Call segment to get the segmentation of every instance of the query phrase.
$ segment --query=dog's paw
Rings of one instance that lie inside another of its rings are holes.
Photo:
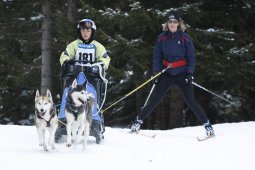
[[[46,145],[43,146],[44,151],[49,151]]]
[[[71,147],[72,145],[68,143],[66,145],[67,147]]]
[[[81,151],[86,151],[86,145],[83,145],[83,150]]]
[[[52,145],[51,148],[53,150],[57,149],[56,148],[55,145]]]

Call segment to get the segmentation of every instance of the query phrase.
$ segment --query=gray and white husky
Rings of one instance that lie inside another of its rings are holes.
[[[49,134],[48,145],[52,148],[50,149],[55,149],[55,143],[54,138],[56,130],[58,126],[58,120],[54,106],[51,93],[48,89],[46,95],[47,96],[41,96],[39,92],[39,90],[36,91],[35,102],[35,124],[39,138],[39,145],[42,146],[45,151],[49,151],[48,150],[46,142],[46,128],[49,132]]]
[[[73,82],[71,87],[67,95],[67,101],[65,109],[65,113],[67,122],[66,128],[67,132],[67,142],[66,146],[69,147],[72,145],[72,139],[74,139],[74,144],[76,145],[80,143],[83,132],[84,132],[83,150],[87,149],[86,148],[87,141],[89,134],[92,121],[92,113],[94,105],[94,98],[93,94],[87,92],[86,89],[86,84],[82,85],[77,85],[77,83],[76,78]]]

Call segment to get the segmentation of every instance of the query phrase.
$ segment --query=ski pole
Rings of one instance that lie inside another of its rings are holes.
[[[236,104],[226,99],[211,91],[198,84],[194,82],[192,82],[192,84],[210,93],[216,96],[221,99],[223,99],[223,100],[232,104],[234,105]]]
[[[131,92],[127,94],[123,97],[112,104],[105,109],[101,111],[102,113],[109,109],[110,108],[126,98],[127,97],[129,96],[138,90],[142,87],[156,78],[162,74],[169,68],[173,65],[171,64],[169,64],[167,68],[164,69],[158,73],[154,76],[153,76],[148,80],[139,86],[135,89],[131,91]]]
[[[145,102],[143,107],[140,108],[142,109],[146,106],[149,99],[155,87],[155,83],[154,83],[147,98]]]

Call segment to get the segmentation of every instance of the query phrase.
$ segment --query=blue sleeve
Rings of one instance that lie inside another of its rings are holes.
[[[162,67],[161,69],[162,65],[162,60],[163,56],[162,58],[161,45],[161,40],[160,42],[159,38],[157,38],[155,48],[154,46],[153,59],[153,73],[154,75],[161,71]]]
[[[187,54],[186,53],[187,65],[187,73],[190,74],[194,74],[195,67],[196,61],[196,59],[194,47],[192,40],[188,34],[187,33],[184,37],[184,38],[186,42]]]

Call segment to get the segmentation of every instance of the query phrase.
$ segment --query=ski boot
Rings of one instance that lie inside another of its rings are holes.
[[[208,120],[208,122],[204,124],[205,130],[206,130],[206,134],[208,137],[216,135],[214,133],[214,132],[213,128],[209,122]]]
[[[142,125],[143,121],[138,119],[138,116],[135,121],[133,123],[131,127],[131,133],[139,133],[141,125]]]

